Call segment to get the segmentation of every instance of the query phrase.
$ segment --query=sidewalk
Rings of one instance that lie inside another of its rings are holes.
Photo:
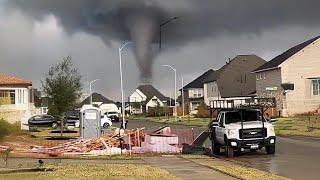
[[[209,168],[190,161],[174,156],[172,156],[168,157],[147,157],[143,160],[149,164],[154,165],[160,168],[164,169],[168,171],[173,175],[184,180],[197,180],[195,179],[204,180],[215,180],[213,179],[222,180],[234,180],[235,178],[226,175],[219,172],[213,170]]]

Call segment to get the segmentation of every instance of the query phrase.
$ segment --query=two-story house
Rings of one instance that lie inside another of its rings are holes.
[[[277,109],[280,115],[285,116],[291,116],[317,110],[320,105],[320,35],[303,43],[293,47],[253,71],[256,75],[256,83],[257,95],[260,97],[275,97],[277,101]]]
[[[197,113],[197,109],[200,104],[204,102],[204,94],[203,83],[206,78],[213,73],[214,73],[214,70],[210,69],[185,86],[184,85],[183,91],[184,89],[184,100],[186,109],[188,109],[190,114],[195,114]],[[183,89],[180,89],[180,93],[182,90]]]
[[[204,81],[204,86],[203,84],[204,92],[204,97],[205,103],[209,106],[211,101],[216,100],[231,99],[235,100],[239,98],[250,98],[255,95],[256,89],[256,84],[255,75],[251,73],[251,71],[263,65],[266,61],[259,57],[255,55],[239,55],[234,58],[230,60],[222,67],[218,70],[208,76]]]
[[[140,85],[129,97],[129,105],[130,103],[129,109],[131,114],[138,114],[147,113],[150,108],[153,108],[159,106],[169,105],[168,103],[169,98],[165,97],[164,95],[151,85]]]
[[[4,118],[7,122],[13,123],[18,121],[22,121],[23,116],[27,115],[25,114],[30,114],[27,116],[31,116],[32,112],[30,112],[34,110],[34,104],[33,106],[34,98],[34,94],[31,87],[32,85],[31,81],[21,79],[13,76],[2,74],[0,74],[0,118]]]

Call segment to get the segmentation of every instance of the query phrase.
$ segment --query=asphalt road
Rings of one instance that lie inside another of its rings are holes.
[[[299,137],[291,138],[277,137],[276,154],[274,155],[267,155],[263,150],[253,153],[244,153],[232,159],[226,159],[231,161],[247,166],[274,173],[275,174],[295,179],[312,180],[316,180],[320,179],[320,140],[307,138],[303,138]],[[151,122],[142,120],[138,121],[131,120],[128,124],[128,128],[144,127],[149,130],[154,130],[162,126],[169,126],[173,128],[190,128],[190,127],[178,125],[171,125]],[[194,127],[195,137],[205,128]],[[225,159],[225,156],[219,156],[220,158]]]

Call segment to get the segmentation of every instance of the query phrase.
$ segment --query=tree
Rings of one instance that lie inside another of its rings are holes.
[[[42,80],[42,87],[45,94],[49,99],[49,110],[48,114],[57,116],[61,117],[67,111],[73,108],[76,103],[76,101],[80,98],[82,89],[81,84],[81,76],[77,69],[73,67],[72,59],[69,55],[60,62],[56,66],[51,66],[47,74],[44,83]]]

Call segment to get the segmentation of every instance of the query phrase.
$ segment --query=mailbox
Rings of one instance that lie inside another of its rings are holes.
[[[87,107],[83,107],[80,111],[80,134],[81,138],[86,139],[96,138],[100,137],[101,133],[101,114],[100,109],[92,106],[85,106]]]

